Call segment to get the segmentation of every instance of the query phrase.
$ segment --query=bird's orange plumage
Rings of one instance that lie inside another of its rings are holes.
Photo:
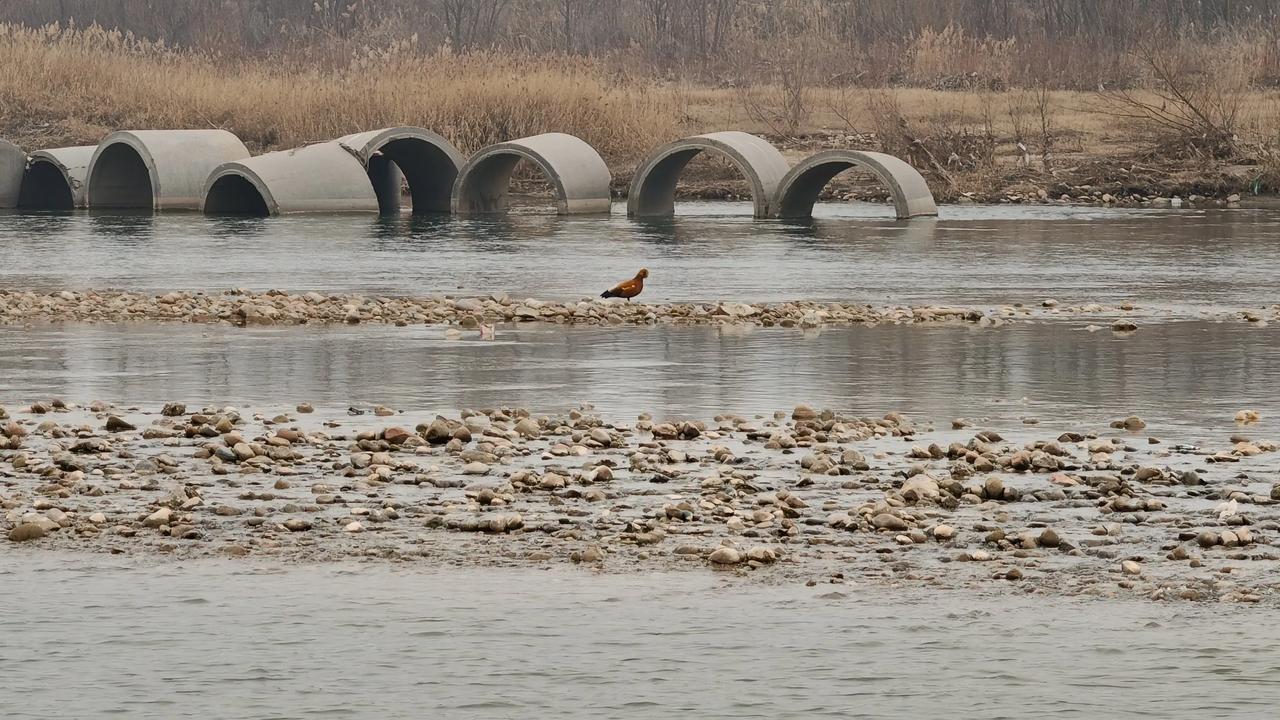
[[[644,279],[648,277],[648,270],[642,268],[634,278],[623,282],[608,290],[601,294],[601,298],[619,297],[629,300],[637,296],[643,291],[644,285]]]

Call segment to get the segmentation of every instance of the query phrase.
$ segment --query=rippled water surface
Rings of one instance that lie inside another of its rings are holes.
[[[9,720],[75,717],[290,719],[295,718],[655,718],[945,717],[950,718],[1271,718],[1280,696],[1277,626],[1266,612],[1246,608],[1064,600],[1029,596],[993,598],[950,592],[892,592],[843,586],[747,586],[706,573],[595,576],[587,571],[433,570],[410,566],[272,566],[205,561],[168,566],[72,556],[0,554],[0,576],[9,596],[1,617],[0,706]]]
[[[452,411],[460,407],[520,406],[550,412],[590,402],[611,418],[626,420],[641,412],[709,419],[720,412],[767,413],[803,401],[869,416],[896,410],[943,422],[959,416],[1015,424],[1032,417],[1052,428],[1082,422],[1097,425],[1131,413],[1184,433],[1220,436],[1231,431],[1234,414],[1245,407],[1263,410],[1263,423],[1254,432],[1272,431],[1280,377],[1280,345],[1275,328],[1236,323],[1184,322],[1153,324],[1128,335],[1086,330],[1087,319],[984,329],[962,326],[894,326],[831,328],[820,332],[734,327],[565,328],[538,324],[499,327],[496,341],[448,340],[440,327],[247,328],[171,325],[0,327],[0,405],[56,396],[79,402],[95,399],[146,406],[175,401],[286,409],[303,400],[332,409],[381,403],[401,409]]]
[[[190,212],[149,216],[91,215],[11,215],[0,219],[0,287],[40,288],[221,289],[234,287],[405,294],[506,292],[549,299],[588,297],[645,265],[654,272],[644,298],[651,301],[820,299],[863,302],[981,304],[1037,301],[1049,296],[1063,302],[1141,300],[1145,305],[1182,309],[1192,305],[1242,307],[1280,301],[1274,281],[1280,274],[1280,210],[1119,210],[1023,206],[944,206],[940,219],[891,220],[886,205],[825,204],[811,223],[751,220],[747,203],[690,203],[673,219],[655,222],[628,221],[620,204],[611,217],[563,217],[521,214],[489,220],[323,216],[252,219],[207,218]]]

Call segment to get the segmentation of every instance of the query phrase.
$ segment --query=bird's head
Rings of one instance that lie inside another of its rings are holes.
[[[645,268],[641,268],[635,277],[642,279],[646,279],[649,275],[649,271]]]

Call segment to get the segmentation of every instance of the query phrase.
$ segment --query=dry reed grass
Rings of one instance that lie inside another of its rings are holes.
[[[382,50],[367,50],[338,69],[318,70],[282,61],[250,60],[235,63],[205,55],[181,51],[115,31],[51,27],[35,29],[0,24],[0,108],[0,120],[10,135],[59,143],[95,142],[108,131],[123,128],[225,128],[258,149],[292,147],[356,131],[400,124],[424,126],[441,133],[467,152],[491,143],[556,130],[579,135],[613,161],[631,161],[656,144],[678,135],[676,97],[636,82],[620,88],[598,64],[582,58],[530,57],[484,53],[457,55],[444,51],[421,56],[407,41]]]
[[[905,87],[867,89],[826,84],[813,79],[789,83],[783,56],[775,58],[775,84],[750,85],[752,96],[777,100],[778,113],[768,116],[744,101],[744,87],[713,88],[685,81],[663,83],[611,71],[605,62],[581,57],[488,51],[459,54],[438,50],[425,54],[410,40],[338,56],[318,65],[297,55],[236,61],[98,29],[0,27],[0,133],[28,147],[89,143],[118,128],[221,127],[236,133],[257,151],[291,147],[365,129],[404,124],[425,126],[446,136],[465,151],[521,136],[556,130],[576,134],[600,149],[623,184],[628,171],[650,148],[684,134],[732,128],[788,137],[787,146],[803,146],[809,135],[855,133],[918,162],[953,188],[1006,175],[1011,165],[1021,172],[1069,172],[1079,159],[1121,158],[1150,140],[1150,122],[1130,127],[1098,107],[1106,94],[1048,89],[1048,85],[1003,90],[997,81],[959,91]],[[1231,62],[1264,54],[1257,38],[1242,34],[1218,41],[1220,74],[1202,80],[1231,89],[1230,122],[1244,145],[1253,147],[1273,186],[1280,186],[1280,93],[1266,89],[1269,62]],[[1015,47],[950,31],[916,38],[909,69],[919,79],[948,71],[996,77],[1010,66]],[[1165,103],[1158,88],[1125,90],[1130,101]],[[707,162],[710,175],[730,177],[733,171]],[[1202,44],[1187,51],[1208,52]]]

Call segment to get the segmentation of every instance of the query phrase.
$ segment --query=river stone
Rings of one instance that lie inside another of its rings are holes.
[[[948,540],[954,537],[955,531],[953,527],[943,524],[933,527],[933,534],[936,539],[940,541]]]
[[[1137,575],[1141,574],[1142,568],[1138,562],[1131,560],[1124,560],[1121,564],[1122,573],[1129,575]]]
[[[312,523],[308,520],[301,518],[291,518],[284,523],[284,527],[291,532],[300,532],[310,530],[312,527]]]
[[[1003,496],[1005,487],[1003,481],[998,477],[990,477],[985,480],[983,487],[985,496],[989,499],[998,500]]]
[[[818,414],[811,406],[803,405],[798,405],[793,409],[792,416],[792,420],[813,420],[817,418]]]
[[[765,564],[776,562],[777,557],[773,549],[763,546],[755,546],[748,550],[746,555],[747,560]]]
[[[462,471],[463,475],[486,475],[490,472],[490,468],[487,464],[480,462],[470,462],[463,466]]]
[[[19,525],[12,529],[8,535],[9,540],[15,542],[22,542],[41,538],[46,534],[46,530],[40,525],[36,523],[28,522]]]
[[[1047,528],[1041,532],[1038,538],[1038,544],[1045,547],[1058,547],[1061,541],[1057,532],[1051,528]]]
[[[156,528],[169,524],[172,512],[169,508],[161,508],[148,515],[144,522],[145,527]]]
[[[612,439],[608,431],[603,428],[597,427],[591,429],[589,433],[590,439],[602,445],[607,446],[611,445]]]
[[[896,515],[889,513],[879,513],[872,517],[871,522],[874,527],[880,529],[885,529],[893,531],[901,531],[906,530],[910,527],[907,522]]]
[[[727,547],[720,547],[710,553],[708,559],[712,564],[727,566],[739,564],[742,560],[741,553],[735,549]]]
[[[1203,531],[1196,536],[1196,541],[1199,546],[1205,548],[1209,548],[1215,546],[1219,541],[1219,537],[1217,533],[1212,531]]]
[[[940,488],[938,482],[929,475],[921,473],[906,480],[903,484],[900,492],[904,499],[910,502],[919,502],[923,500],[937,500],[940,496]]]
[[[528,439],[535,439],[539,437],[541,433],[538,423],[530,418],[524,418],[515,424],[515,432],[522,437]]]
[[[446,420],[438,417],[430,423],[423,435],[428,442],[434,445],[442,445],[447,443],[452,437],[452,430]]]
[[[105,429],[110,432],[114,432],[131,431],[137,428],[133,425],[115,415],[109,415],[105,424]]]

